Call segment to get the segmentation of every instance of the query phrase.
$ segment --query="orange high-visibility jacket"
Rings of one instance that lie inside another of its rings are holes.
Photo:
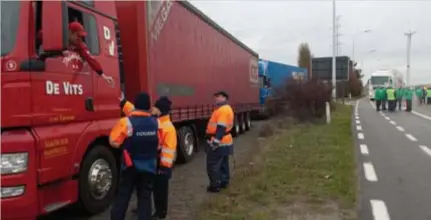
[[[169,115],[165,115],[167,116],[162,116],[158,118],[159,124],[159,149],[161,152],[159,160],[160,162],[160,166],[168,168],[172,168],[177,147],[177,137],[176,130],[170,119]],[[123,113],[127,116],[131,114],[135,110],[134,106],[131,102],[127,101],[126,102],[123,107]]]
[[[159,148],[161,152],[160,157],[160,164],[158,164],[162,167],[170,168],[172,167],[174,162],[174,158],[176,154],[177,146],[177,135],[176,130],[173,124],[170,119],[170,115],[167,115],[159,117],[159,126],[160,130],[159,135],[160,144]]]
[[[215,109],[209,121],[207,126],[206,133],[211,136],[213,136],[211,140],[215,143],[217,143],[221,146],[226,146],[233,145],[233,139],[231,134],[229,133],[233,126],[234,122],[234,113],[232,109],[229,104],[225,104]],[[223,133],[219,134],[218,134],[217,130],[217,126],[221,126],[225,128]]]

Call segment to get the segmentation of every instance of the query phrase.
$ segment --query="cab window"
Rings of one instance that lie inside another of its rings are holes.
[[[19,21],[19,17],[20,1],[1,1],[1,57],[11,52],[15,45],[16,41],[18,27]]]
[[[83,12],[69,6],[68,11],[69,19],[69,23],[75,21],[77,21],[82,24],[84,28],[87,33],[87,35],[84,39],[84,41],[87,45],[91,54],[94,55],[98,55],[100,52],[98,33],[98,29],[96,20],[94,16],[88,13]]]
[[[75,8],[68,7],[68,12],[69,22],[77,21],[82,24],[84,28],[88,35],[83,39],[89,49],[91,55],[96,55],[100,54],[99,40],[97,23],[95,17],[89,13],[83,12]],[[36,39],[36,50],[39,54],[43,52],[43,35],[40,35],[39,31],[41,30],[42,14],[42,3],[44,3],[40,1],[36,1],[33,7],[36,11],[36,35],[35,33]],[[2,9],[2,21],[3,19],[3,8]],[[3,0],[1,5],[3,6]],[[3,36],[3,30],[2,32],[2,38]],[[2,43],[3,45],[3,38]]]

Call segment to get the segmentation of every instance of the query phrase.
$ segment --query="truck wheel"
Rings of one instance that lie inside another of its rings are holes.
[[[176,160],[180,163],[186,163],[190,161],[194,155],[194,153],[196,146],[194,134],[193,130],[189,127],[187,126],[186,126],[179,128],[178,135],[177,157]]]
[[[116,160],[111,151],[106,147],[102,145],[97,145],[87,153],[82,164],[79,181],[79,195],[80,205],[82,209],[91,214],[95,214],[103,211],[110,206],[114,198],[116,192],[118,180],[118,172]]]
[[[232,136],[235,137],[239,136],[241,128],[240,126],[239,117],[238,115],[235,115],[234,124],[232,132]]]
[[[251,119],[250,112],[246,112],[248,113],[245,113],[245,119],[246,131],[250,130],[251,126]]]

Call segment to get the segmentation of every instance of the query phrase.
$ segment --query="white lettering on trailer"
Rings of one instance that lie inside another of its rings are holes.
[[[115,54],[115,42],[113,41],[112,40],[110,44],[109,45],[109,49],[108,47],[109,53],[109,55],[114,56]]]
[[[110,40],[111,38],[110,30],[107,26],[103,26],[104,34],[105,41],[106,40]]]
[[[73,84],[69,82],[63,82],[62,84],[53,82],[48,80],[47,82],[46,80],[46,94],[49,95],[60,95],[60,85],[64,86],[63,87],[63,90],[65,95],[83,95],[83,86],[80,84]]]
[[[169,15],[170,10],[173,4],[173,2],[169,0],[164,2],[166,3],[161,7],[160,12],[156,19],[154,26],[154,30],[151,33],[151,35],[154,41],[156,41]]]

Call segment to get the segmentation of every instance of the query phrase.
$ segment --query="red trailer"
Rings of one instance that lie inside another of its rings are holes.
[[[99,1],[1,1],[2,25],[1,72],[1,162],[1,205],[2,219],[32,219],[78,201],[84,209],[91,213],[97,213],[109,207],[115,193],[119,177],[118,172],[120,153],[110,148],[108,141],[109,131],[120,115],[118,98],[122,89],[130,100],[140,91],[148,91],[153,99],[166,94],[173,100],[174,106],[172,117],[178,130],[178,162],[189,162],[197,149],[198,138],[213,108],[212,94],[219,90],[226,90],[231,96],[230,102],[236,114],[236,135],[250,128],[250,112],[259,106],[257,65],[258,55],[236,39],[187,2]],[[75,53],[70,52],[62,56],[50,57],[43,61],[38,59],[41,47],[46,53],[63,51],[68,42],[68,23],[75,20],[83,24],[88,34],[85,39],[91,53],[101,64],[105,73],[113,77],[116,83],[115,89],[110,87]],[[43,33],[43,43],[37,40],[37,34],[41,29]]]

